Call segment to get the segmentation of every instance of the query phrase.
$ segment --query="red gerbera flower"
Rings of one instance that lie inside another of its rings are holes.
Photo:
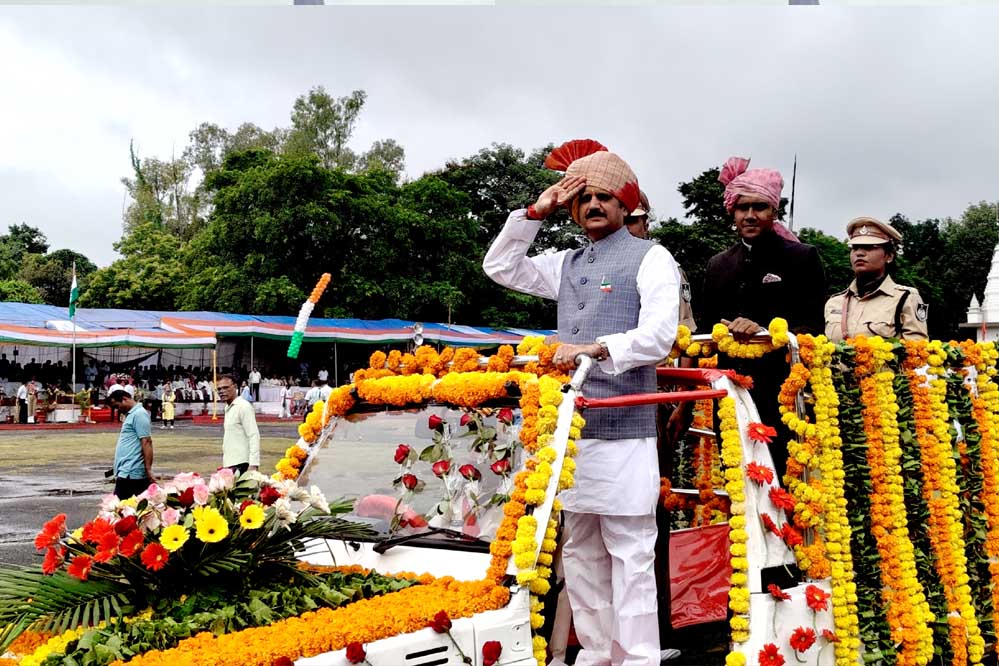
[[[366,652],[363,645],[359,642],[355,641],[346,646],[346,657],[347,661],[353,664],[358,664],[363,662],[366,658]]]
[[[59,548],[53,547],[49,547],[44,559],[42,569],[44,574],[50,575],[60,568],[64,562],[67,551],[66,547]]]
[[[801,545],[804,543],[802,534],[788,523],[786,521],[781,527],[781,535],[788,547],[793,548],[794,546]]]
[[[785,662],[784,658],[780,653],[776,645],[768,642],[758,654],[759,666],[784,666]]]
[[[821,637],[827,641],[831,643],[838,643],[840,640],[836,634],[831,631],[827,629],[823,629],[821,633]]]
[[[102,536],[98,544],[98,551],[94,557],[94,561],[100,563],[108,562],[117,554],[120,541],[116,533],[112,530]]]
[[[81,540],[86,543],[99,544],[102,537],[109,532],[113,534],[113,527],[109,519],[102,518],[98,518],[82,526]]]
[[[432,620],[429,625],[435,632],[443,634],[444,633],[448,633],[452,627],[452,623],[447,612],[442,610],[437,613]]]
[[[93,561],[91,557],[86,555],[78,555],[73,557],[67,569],[68,574],[83,581],[87,580],[90,572],[93,565]]]
[[[816,638],[814,630],[810,628],[798,627],[793,632],[789,640],[790,646],[797,652],[805,652],[814,645]]]
[[[132,557],[142,549],[144,542],[144,536],[140,530],[136,529],[128,533],[122,540],[118,547],[119,553],[125,557]]]
[[[777,434],[776,429],[761,423],[750,423],[747,429],[747,433],[750,439],[756,442],[769,444]]]
[[[831,595],[815,585],[808,585],[805,590],[806,604],[814,611],[824,611],[828,609],[828,601]]]
[[[40,551],[56,546],[60,540],[66,533],[66,514],[59,514],[44,524],[42,529],[35,539],[35,548]]]
[[[782,536],[781,532],[773,520],[769,515],[765,513],[761,513],[760,516],[762,522],[765,528],[779,538],[783,537]]]
[[[146,568],[152,571],[160,571],[166,564],[170,553],[161,545],[157,542],[152,542],[146,546],[141,555],[141,561]]]
[[[759,485],[768,484],[772,483],[774,478],[774,471],[768,467],[759,464],[755,462],[749,462],[746,466],[746,472],[748,477],[753,481]]]
[[[769,584],[767,589],[775,600],[779,601],[783,601],[790,600],[791,596],[783,591],[780,587],[773,583]]]
[[[793,511],[796,504],[795,498],[787,491],[779,487],[775,487],[770,489],[768,494],[771,501],[776,508],[786,511]]]

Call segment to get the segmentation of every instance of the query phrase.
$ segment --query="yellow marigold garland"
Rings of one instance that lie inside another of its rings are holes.
[[[748,629],[750,592],[748,585],[747,533],[746,528],[745,505],[746,500],[741,437],[737,420],[735,399],[726,396],[719,401],[718,414],[721,432],[721,460],[724,467],[725,487],[731,501],[731,517],[729,521],[730,552],[731,576],[732,585],[729,592],[729,607],[734,615],[730,621],[732,642],[736,645],[747,641],[749,637]]]
[[[715,324],[712,329],[712,338],[719,351],[735,358],[760,358],[767,353],[786,346],[789,342],[788,325],[785,319],[775,318],[770,323],[768,329],[771,338],[770,342],[746,343],[738,342],[730,332],[727,326],[721,323]],[[699,348],[696,353],[702,353]]]
[[[882,594],[892,637],[900,645],[896,663],[903,666],[928,664],[933,655],[932,631],[929,626],[933,620],[922,586],[917,577],[913,546],[908,533],[903,484],[900,468],[901,452],[897,419],[898,407],[893,388],[894,373],[887,364],[893,357],[892,344],[878,337],[868,338],[861,336],[851,341],[857,351],[856,373],[860,383],[863,403],[864,427],[872,487],[870,498],[872,529],[881,559]]]

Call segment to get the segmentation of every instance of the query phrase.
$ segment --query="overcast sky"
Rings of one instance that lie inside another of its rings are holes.
[[[793,155],[798,154],[796,224],[843,236],[846,221],[860,214],[888,218],[899,211],[914,219],[960,215],[968,203],[999,199],[996,159],[999,154],[999,8],[865,8],[821,7],[691,8],[350,7],[150,8],[0,7],[0,228],[22,222],[42,228],[54,248],[76,248],[103,266],[115,259],[112,245],[120,236],[125,193],[119,178],[129,175],[128,144],[133,139],[141,156],[167,157],[184,149],[189,131],[206,120],[231,128],[247,120],[268,129],[288,125],[293,99],[318,84],[337,96],[361,88],[369,94],[352,146],[361,151],[377,139],[394,138],[405,147],[410,178],[497,141],[528,149],[573,138],[596,138],[631,163],[658,216],[683,215],[676,185],[734,155],[751,156],[753,166],[780,168],[790,194]]]

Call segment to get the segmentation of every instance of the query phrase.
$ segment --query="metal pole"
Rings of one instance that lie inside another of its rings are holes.
[[[338,348],[336,342],[334,342],[334,386],[339,386],[338,373]]]
[[[217,347],[218,343],[216,341],[216,345],[213,347],[212,356],[213,373],[212,392],[212,421],[218,421],[217,412],[217,392],[215,388],[217,385]]]
[[[254,361],[254,339],[251,333],[250,340],[251,344],[250,355],[250,362],[251,360],[250,367],[251,365],[250,371],[252,372],[255,366]]]

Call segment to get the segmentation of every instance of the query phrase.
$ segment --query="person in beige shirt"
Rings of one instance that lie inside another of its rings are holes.
[[[888,271],[894,261],[903,236],[891,226],[872,217],[858,217],[847,225],[851,262],[856,277],[849,288],[829,298],[825,306],[825,335],[834,343],[858,335],[917,340],[927,339],[928,306],[922,300],[916,288],[895,283]]]

